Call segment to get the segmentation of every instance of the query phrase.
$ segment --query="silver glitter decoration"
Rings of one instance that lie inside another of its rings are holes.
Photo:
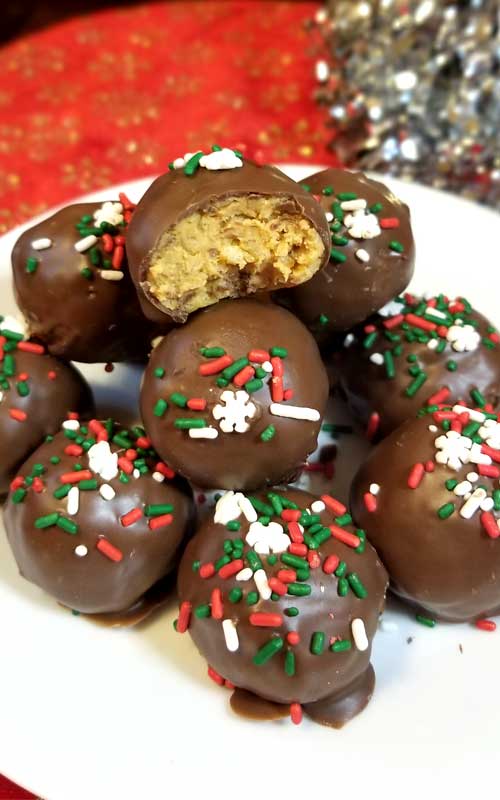
[[[328,125],[334,133],[330,145],[345,165],[392,174],[458,193],[472,199],[500,208],[500,0],[330,0],[317,14],[310,26],[312,35],[319,36],[318,59],[316,67],[317,101],[328,109]]]

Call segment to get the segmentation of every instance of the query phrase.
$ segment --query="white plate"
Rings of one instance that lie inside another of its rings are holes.
[[[379,632],[374,644],[373,661],[377,675],[377,690],[367,710],[340,732],[305,721],[298,729],[287,721],[259,724],[234,717],[228,706],[228,694],[207,680],[206,667],[188,637],[174,634],[175,603],[141,629],[113,631],[62,611],[51,599],[19,577],[4,536],[0,538],[0,608],[2,650],[0,680],[0,771],[48,800],[154,800],[188,794],[222,799],[298,797],[302,791],[347,797],[412,796],[432,780],[432,797],[442,784],[457,797],[465,796],[469,783],[479,794],[496,772],[500,718],[497,690],[500,659],[500,634],[484,634],[471,626],[439,624],[433,631],[416,624],[411,613],[391,602],[385,618],[398,623],[395,633]],[[411,206],[418,247],[417,289],[465,294],[500,326],[498,243],[499,217],[493,212],[430,189],[388,181]],[[116,409],[124,402],[133,409],[139,371],[119,366],[111,376],[98,366],[84,369],[97,391],[98,401]],[[340,439],[340,454],[332,492],[344,498],[353,469],[367,446],[354,435]],[[2,313],[14,311],[10,282],[10,252],[21,227],[0,239],[0,292]],[[122,187],[134,200],[142,194],[149,181],[138,181]],[[315,168],[289,167],[288,174],[299,180]],[[333,422],[346,421],[346,411],[339,407],[332,411]],[[88,200],[113,196],[114,190],[89,195]]]

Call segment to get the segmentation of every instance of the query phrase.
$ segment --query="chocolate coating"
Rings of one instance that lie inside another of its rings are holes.
[[[168,334],[154,350],[144,376],[141,394],[141,412],[144,423],[155,446],[166,462],[199,486],[210,487],[248,489],[281,481],[293,475],[315,447],[328,396],[328,380],[315,341],[299,320],[287,311],[271,304],[263,304],[253,300],[223,301],[192,316],[188,323]],[[316,421],[282,418],[271,413],[271,378],[267,372],[261,383],[261,388],[251,393],[248,401],[255,405],[254,417],[245,420],[249,427],[246,432],[224,432],[214,417],[215,407],[224,405],[223,392],[245,391],[245,386],[237,386],[231,379],[226,386],[218,386],[217,381],[223,373],[207,376],[200,374],[199,369],[215,361],[200,354],[200,348],[220,347],[235,360],[246,357],[249,351],[257,349],[268,351],[274,346],[287,349],[287,356],[282,359],[284,388],[293,389],[293,398],[283,404],[310,408],[320,413]],[[190,438],[189,431],[175,428],[176,421],[180,419],[202,420],[217,433],[217,439]],[[200,398],[206,401],[206,408],[200,412],[177,406],[171,399],[172,393],[179,393],[186,398]],[[270,441],[263,441],[260,434],[272,425],[276,433]],[[157,403],[166,400],[169,408],[162,415],[157,415]]]
[[[157,178],[146,192],[138,205],[131,222],[127,237],[127,252],[131,273],[144,313],[151,319],[157,321],[164,318],[165,310],[149,290],[147,276],[149,265],[149,256],[164,232],[188,216],[226,198],[255,195],[281,198],[290,212],[298,214],[307,219],[318,233],[325,246],[324,264],[328,259],[330,244],[330,232],[322,210],[312,196],[298,184],[274,166],[260,165],[245,159],[241,168],[212,171],[202,168],[197,169],[194,175],[187,176],[182,169],[172,170]]]
[[[75,250],[75,243],[84,238],[75,227],[83,215],[92,215],[101,207],[102,203],[83,203],[67,206],[23,233],[17,241],[12,254],[14,288],[17,302],[26,319],[30,334],[45,343],[52,354],[70,360],[93,363],[145,359],[151,348],[151,341],[159,330],[145,319],[141,311],[125,259],[120,270],[124,276],[122,280],[106,280],[100,276],[101,268],[92,264],[89,250],[81,253]],[[52,247],[36,251],[31,244],[41,238],[52,239]],[[38,261],[35,272],[27,272],[27,262],[31,257]],[[96,247],[102,265],[105,255],[101,238]],[[85,277],[81,270],[90,270],[90,277]],[[116,228],[122,236],[126,228]]]
[[[4,518],[8,539],[22,576],[37,585],[64,605],[88,614],[109,614],[127,610],[136,603],[148,589],[174,569],[177,563],[182,545],[193,521],[193,505],[190,491],[182,481],[167,479],[161,483],[152,477],[158,458],[152,449],[139,450],[138,456],[145,459],[147,470],[137,478],[131,475],[127,483],[118,477],[100,476],[90,465],[89,456],[85,450],[80,456],[68,454],[67,448],[76,445],[74,438],[68,438],[68,431],[61,431],[50,442],[44,443],[22,467],[24,479],[31,475],[36,464],[44,465],[42,492],[27,486],[24,498],[10,494],[5,509]],[[53,493],[64,486],[61,476],[74,472],[76,464],[81,464],[84,480],[96,481],[97,489],[88,484],[71,483],[79,488],[79,508],[74,515],[68,509],[69,498],[56,498]],[[163,520],[159,528],[149,528],[155,517],[149,506],[173,504],[172,520]],[[76,526],[72,532],[60,527],[58,522],[44,528],[36,528],[36,520],[55,513]],[[115,426],[110,449],[122,458],[126,454],[125,441],[116,442],[116,435],[124,436],[126,430]],[[137,507],[141,513],[139,520],[125,526],[122,521],[124,515]],[[115,495],[106,501],[100,492],[103,483],[111,486]],[[115,560],[99,549],[103,540],[114,548]],[[96,434],[81,431],[83,440],[94,438]],[[138,447],[131,432],[127,437],[134,448]],[[83,556],[76,551],[83,546]],[[55,465],[50,459],[60,459]],[[84,474],[88,469],[92,478]]]
[[[440,423],[429,414],[419,419],[408,421],[375,448],[354,478],[351,495],[353,517],[366,531],[367,536],[378,552],[390,575],[392,590],[403,599],[434,617],[457,622],[480,618],[500,611],[500,540],[490,538],[483,525],[484,512],[478,507],[470,519],[464,518],[460,512],[467,501],[445,485],[447,481],[465,482],[469,473],[481,471],[475,463],[458,463],[459,469],[436,462],[436,454],[443,451],[434,444],[439,437],[449,439]],[[434,471],[424,473],[417,488],[409,488],[408,480],[414,464],[434,464]],[[471,489],[482,485],[488,498],[498,486],[498,480],[482,475],[471,484]],[[376,498],[376,511],[368,511],[363,498],[373,482],[381,486]],[[450,510],[449,503],[453,506],[451,516],[441,519],[437,509]],[[464,435],[465,451],[473,445],[470,438]],[[495,519],[500,516],[498,511],[489,512]],[[439,430],[430,431],[428,425],[435,425]],[[493,529],[500,532],[493,519]]]
[[[489,402],[496,406],[500,397],[500,351],[495,330],[486,318],[473,309],[452,311],[463,307],[461,301],[440,302],[441,312],[447,320],[436,318],[433,331],[422,330],[407,320],[407,315],[417,312],[424,325],[429,323],[422,315],[429,302],[436,302],[436,298],[423,302],[419,298],[411,299],[405,304],[395,304],[393,313],[388,316],[376,315],[367,322],[374,327],[376,335],[372,341],[368,337],[373,335],[360,326],[346,340],[346,345],[333,357],[340,376],[340,382],[353,412],[365,426],[374,411],[380,415],[377,438],[385,436],[406,420],[415,416],[419,409],[442,387],[449,387],[451,397],[470,399],[470,391],[478,386]],[[467,344],[471,349],[461,352],[446,337],[453,334],[441,321],[449,326],[458,319],[471,332],[470,325],[476,326],[479,337],[472,333],[474,341]],[[406,393],[415,379],[418,368],[428,377],[412,397]],[[392,354],[395,369],[393,378],[389,376],[388,369],[383,359],[386,353]],[[432,333],[436,338],[438,349],[430,349],[427,340]],[[392,324],[403,314],[400,324]],[[373,357],[383,362],[374,364]]]
[[[338,193],[355,193],[359,199],[366,199],[368,208],[380,203],[383,207],[375,213],[379,220],[396,219],[399,227],[382,229],[375,238],[354,238],[344,223],[334,219],[340,223],[332,233],[332,248],[346,258],[342,262],[331,258],[325,267],[314,275],[312,279],[289,291],[278,293],[280,297],[322,341],[335,331],[344,331],[364,320],[383,306],[392,298],[406,288],[414,272],[415,250],[408,207],[401,201],[382,183],[372,180],[362,173],[330,168],[307,177],[303,182],[317,198],[325,213],[332,211],[332,204],[342,202],[338,197]],[[400,242],[404,249],[400,254],[388,246],[394,240]],[[365,263],[356,256],[356,250],[365,250],[370,259]],[[336,237],[348,239],[344,244],[335,243]],[[352,212],[344,211],[344,219]]]
[[[74,367],[46,354],[38,354],[18,350],[19,345],[10,354],[14,361],[6,365],[5,352],[0,364],[2,375],[0,386],[0,495],[5,494],[18,468],[41,443],[47,435],[55,433],[71,411],[86,416],[91,415],[93,410],[92,394],[82,375]],[[26,414],[26,418],[20,420],[11,416],[13,410]],[[27,376],[24,381],[18,379],[23,373]]]
[[[366,543],[363,554],[330,536],[309,553],[319,564],[309,569],[305,560],[306,571],[293,582],[280,585],[288,588],[288,593],[263,600],[253,576],[246,580],[223,576],[218,572],[211,577],[202,577],[206,564],[216,563],[225,553],[224,542],[229,539],[244,539],[242,555],[237,565],[246,568],[252,561],[248,555],[252,549],[246,541],[247,535],[256,533],[259,541],[254,547],[261,552],[260,563],[253,568],[262,569],[271,585],[281,570],[296,569],[285,562],[289,553],[281,552],[276,559],[262,554],[262,537],[266,538],[266,528],[258,522],[251,523],[241,514],[239,531],[232,532],[223,524],[215,522],[212,516],[204,521],[183,555],[179,570],[178,587],[181,608],[178,627],[186,604],[192,604],[188,629],[199,651],[217,673],[236,686],[275,703],[312,703],[328,697],[343,696],[344,689],[365,672],[369,664],[371,640],[375,634],[379,615],[384,603],[387,575],[374,550]],[[333,554],[347,564],[345,575],[356,573],[366,590],[365,597],[357,597],[350,588],[342,598],[338,593],[339,577],[323,572],[324,559]],[[302,510],[310,507],[316,498],[308,493],[293,489],[275,489],[273,494],[297,505]],[[369,644],[365,650],[358,649],[350,626],[354,619],[363,619]],[[227,648],[222,620],[232,620],[236,627],[238,646],[233,652]],[[259,650],[271,641],[282,640],[282,646],[263,663],[257,664]],[[330,648],[331,637],[351,642],[351,648],[343,652],[332,652]],[[258,625],[254,614],[273,614],[279,617],[269,626]],[[221,589],[223,609],[222,617],[214,610],[214,589]],[[334,524],[334,515],[326,509],[319,514],[322,527]],[[310,587],[310,595],[298,596],[291,593],[299,586]],[[271,524],[279,523],[286,528],[284,520],[271,509]],[[294,657],[294,668],[285,672],[285,661]],[[262,492],[256,498],[269,505],[269,496]],[[286,614],[290,607],[299,610],[293,617]],[[234,590],[242,590],[242,599],[235,599]],[[299,640],[286,638],[289,634],[298,634]],[[341,530],[353,532],[352,526],[348,524]],[[318,650],[316,646],[321,638],[321,632],[325,636]],[[232,552],[227,561],[232,564],[235,557]],[[216,510],[221,511],[222,498]]]

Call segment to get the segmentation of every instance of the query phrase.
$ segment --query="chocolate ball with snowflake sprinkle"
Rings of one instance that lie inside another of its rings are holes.
[[[393,591],[416,608],[419,620],[431,625],[437,619],[456,621],[478,620],[500,612],[500,421],[478,395],[475,402],[442,404],[437,410],[408,421],[374,448],[354,479],[351,495],[352,514],[378,552],[389,573]]]
[[[42,445],[22,467],[7,501],[4,517],[8,540],[22,576],[56,598],[62,604],[83,613],[125,615],[144,598],[145,594],[176,567],[183,544],[193,522],[193,504],[190,490],[157,455],[142,428],[127,429],[110,420],[104,422],[94,419],[87,423],[71,420],[63,424],[62,430]]]
[[[300,321],[284,308],[251,300],[223,301],[193,316],[185,325],[169,333],[154,350],[144,377],[141,395],[142,418],[154,445],[165,460],[195,484],[208,488],[248,489],[291,479],[315,447],[328,396],[328,379],[314,339]]]
[[[463,297],[452,299],[444,295],[422,298],[407,294],[390,303],[364,324],[352,330],[345,338],[343,346],[332,358],[339,372],[341,384],[353,412],[376,439],[385,436],[425,406],[438,406],[452,397],[476,400],[476,394],[484,397],[486,402],[496,406],[500,398],[500,337],[495,327]]]
[[[316,721],[339,727],[365,707],[373,692],[374,676],[370,661],[371,645],[385,597],[387,573],[361,530],[354,527],[346,507],[330,494],[319,498],[300,490],[275,488],[253,496],[231,491],[223,494],[184,552],[179,571],[178,586],[180,605],[176,628],[179,633],[188,631],[209,668],[209,676],[218,683],[230,682],[237,689],[231,701],[234,710],[241,708],[242,692],[247,707],[260,707],[262,699],[272,703],[285,704],[295,722],[299,722],[302,710]]]

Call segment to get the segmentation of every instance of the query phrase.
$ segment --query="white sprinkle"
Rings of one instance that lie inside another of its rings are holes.
[[[447,315],[443,312],[438,309],[434,308],[435,307],[428,306],[425,313],[429,314],[440,319],[447,320]]]
[[[227,649],[231,652],[236,652],[239,647],[239,640],[237,632],[235,623],[230,619],[226,619],[222,621],[222,626],[224,634]]]
[[[99,491],[103,499],[108,501],[114,499],[116,492],[110,484],[105,483],[100,486]],[[160,474],[159,472],[155,474]],[[165,476],[161,476],[162,478]]]
[[[376,483],[372,483],[371,485],[370,483],[369,491],[372,495],[376,496],[379,494],[380,490],[380,485]]]
[[[225,525],[230,521],[236,519],[240,516],[241,512],[238,502],[238,498],[232,490],[228,491],[220,497],[216,504],[214,512],[214,523]]]
[[[249,499],[239,492],[237,495],[238,504],[239,508],[245,517],[247,521],[251,523],[255,522],[258,518],[257,512],[251,503]]]
[[[432,424],[428,426],[429,431],[433,433],[435,433],[438,431],[438,427],[436,425]]]
[[[349,200],[341,202],[341,206],[342,210],[347,211],[355,211],[364,210],[367,206],[367,201],[361,197],[357,199]]]
[[[320,592],[323,593],[325,592],[325,587],[323,583],[320,583]]]
[[[262,369],[267,372],[270,373],[273,371],[273,367],[270,361],[266,361],[262,363]]]
[[[0,391],[0,403],[2,402],[4,397],[4,393]]]
[[[316,410],[311,408],[287,405],[272,402],[269,409],[271,414],[281,417],[299,420],[318,421],[320,420],[320,413]]]
[[[466,480],[457,484],[453,491],[456,496],[463,497],[473,490],[473,486],[472,488],[472,483]]]
[[[467,480],[471,482],[472,483],[474,483],[478,481],[479,477],[478,473],[474,472],[469,472],[466,476]]]
[[[31,247],[37,251],[41,251],[50,248],[52,245],[52,240],[49,238],[39,238],[31,242]]]
[[[399,629],[397,623],[384,619],[382,619],[379,625],[380,630],[381,630],[385,633],[396,633]]]
[[[95,235],[90,235],[81,239],[74,244],[74,248],[76,251],[81,253],[86,251],[95,245],[99,241]]]
[[[234,151],[228,148],[223,148],[222,150],[203,155],[199,162],[199,166],[208,170],[223,170],[243,167],[243,161]]]
[[[324,83],[328,80],[329,74],[329,68],[328,64],[325,60],[321,60],[316,62],[315,67],[315,74],[317,81]]]
[[[251,579],[253,575],[253,570],[249,567],[245,567],[236,574],[236,580],[239,581],[247,581]]]
[[[438,339],[430,339],[427,343],[427,348],[431,350],[435,350],[438,347],[439,341]]]
[[[327,222],[329,222],[333,221],[333,214],[330,212],[326,212],[326,214],[325,214]]]
[[[75,431],[79,430],[80,426],[80,424],[78,420],[68,419],[70,420],[66,420],[62,423],[62,427],[66,430],[70,430]]]
[[[258,520],[250,524],[245,540],[249,546],[253,548],[258,554],[279,553],[284,552],[290,546],[291,541],[288,535],[284,533],[283,526],[278,523],[273,521],[266,525],[264,525]]]
[[[84,545],[79,545],[75,548],[74,552],[78,557],[82,557],[86,556],[88,552],[88,548]]]
[[[481,488],[477,488],[472,494],[471,496],[460,509],[459,514],[466,519],[471,519],[473,516],[479,509],[483,500],[486,498],[486,494],[485,490]]]
[[[159,483],[163,483],[165,480],[165,476],[161,473],[156,471],[152,473],[152,477],[155,481]]]
[[[266,572],[262,569],[258,569],[254,574],[254,580],[261,599],[265,600],[269,600],[271,596],[272,592],[270,587],[268,583]]]
[[[354,618],[351,624],[351,628],[354,642],[358,650],[362,651],[366,651],[369,646],[368,638],[367,638],[365,626],[363,620],[359,618]]]
[[[373,363],[379,366],[384,364],[384,358],[382,354],[378,352],[371,354],[369,360]]]
[[[484,413],[475,410],[462,405],[453,405],[453,411],[457,414],[468,413],[470,420],[480,422],[484,422],[486,418]]]
[[[347,334],[344,340],[344,347],[349,348],[354,341],[355,341],[355,337],[354,334],[350,333],[348,334]]]
[[[480,509],[485,512],[487,512],[491,511],[494,507],[494,501],[492,497],[487,497],[481,502],[480,507]]]
[[[67,499],[67,513],[71,516],[77,515],[79,508],[79,488],[76,486],[72,486],[68,494]]]
[[[361,248],[357,250],[356,249],[355,254],[359,261],[366,263],[370,261],[370,255],[365,249]]]
[[[93,214],[95,225],[100,226],[104,221],[111,225],[118,226],[123,220],[123,206],[121,202],[105,201]]]
[[[140,469],[135,468],[132,474],[134,479],[136,479],[140,478],[141,474],[139,470]]]
[[[108,441],[101,441],[92,446],[88,452],[88,458],[89,468],[95,473],[101,476],[105,482],[117,477],[119,473],[118,464],[118,454],[112,452]]]
[[[121,281],[124,277],[124,273],[121,271],[112,269],[110,270],[100,270],[100,277],[105,280],[110,281]]]
[[[311,511],[314,513],[320,513],[324,511],[326,507],[323,501],[319,500],[315,500],[311,505]]]
[[[188,432],[190,438],[197,439],[214,439],[218,437],[218,430],[211,426],[201,428],[190,428]]]

